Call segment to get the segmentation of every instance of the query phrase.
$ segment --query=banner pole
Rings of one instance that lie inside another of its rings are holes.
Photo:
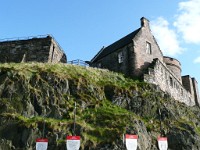
[[[162,120],[161,115],[161,111],[159,107],[159,114],[160,118],[159,116],[160,120],[159,118],[160,122],[160,133],[162,137],[162,122],[161,118]]]
[[[122,144],[122,148],[124,148],[125,144],[125,138],[123,133],[122,137],[122,141],[123,139]]]
[[[43,127],[42,138],[44,138],[45,126],[45,119],[43,117]]]
[[[75,102],[74,115],[74,122],[73,131],[73,135],[77,135],[75,134],[76,122],[76,102]]]

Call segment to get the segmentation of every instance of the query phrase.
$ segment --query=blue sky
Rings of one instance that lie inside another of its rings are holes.
[[[0,15],[1,22],[0,25],[0,39],[16,37],[24,37],[49,34],[53,35],[67,54],[68,60],[78,59],[87,60],[91,60],[96,53],[104,46],[107,46],[112,43],[140,27],[140,18],[144,16],[150,21],[152,31],[165,55],[177,58],[182,63],[182,75],[190,74],[193,78],[194,76],[200,84],[200,76],[199,72],[200,68],[200,9],[200,0],[154,0],[150,1],[144,0],[112,0],[83,0],[36,0],[32,1],[28,0],[19,0],[15,1],[11,0],[1,0]]]

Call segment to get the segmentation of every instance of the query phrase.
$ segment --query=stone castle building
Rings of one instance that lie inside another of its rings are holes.
[[[181,66],[180,62],[176,59],[170,57],[164,56],[151,32],[148,20],[144,16],[141,20],[141,27],[124,37],[110,45],[102,48],[90,62],[90,66],[94,67],[105,68],[116,72],[120,72],[128,76],[133,78],[138,77],[143,79],[144,81],[155,84],[160,87],[161,90],[171,95],[175,99],[188,105],[191,106],[195,105],[200,106],[200,101],[197,81],[189,76],[181,76]],[[48,35],[47,36],[35,37],[24,39],[8,40],[0,41],[0,63],[8,63],[13,62],[17,63],[24,62],[35,62],[52,63],[56,63],[60,62],[65,63],[67,62],[67,58],[63,50],[52,36]]]
[[[53,37],[49,35],[46,36],[34,37],[23,39],[18,39],[10,40],[0,41],[0,63],[13,62],[17,63],[24,62],[43,62],[48,63],[53,62],[51,63],[63,62],[63,63],[67,62],[67,59],[65,54],[62,49]]]
[[[171,95],[174,99],[184,103],[190,106],[196,105],[200,107],[200,101],[199,97],[198,84],[195,78],[191,78],[189,75],[185,76],[181,76],[181,66],[180,62],[176,59],[170,57],[164,56],[151,32],[148,20],[144,16],[141,20],[141,27],[124,37],[110,45],[106,47],[101,49],[91,61],[90,63],[92,67],[106,68],[113,71],[122,73],[133,78],[136,77],[142,78],[144,81],[155,84],[159,86],[161,90]]]

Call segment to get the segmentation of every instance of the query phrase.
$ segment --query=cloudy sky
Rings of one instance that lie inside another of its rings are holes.
[[[0,19],[1,19],[0,28],[0,39],[19,37],[24,37],[40,35],[51,34],[56,38],[67,55],[68,60],[78,59],[87,60],[91,60],[96,53],[104,46],[107,46],[112,43],[140,27],[140,17],[146,17],[150,22],[152,31],[159,44],[160,47],[165,55],[177,58],[182,63],[182,75],[186,75],[189,74],[197,79],[200,84],[200,12],[200,0],[154,0],[150,1],[144,0],[83,0],[33,0],[35,1],[19,0],[15,1],[11,0],[1,0]]]
[[[163,16],[159,16],[151,22],[151,27],[154,35],[157,39],[161,48],[162,48],[164,53],[167,55],[175,56],[179,54],[183,54],[184,53],[184,49],[187,50],[183,47],[190,44],[199,45],[200,43],[200,8],[200,0],[190,0],[188,1],[180,1],[177,5],[177,11],[174,15],[173,14],[174,18],[171,22],[169,22],[167,17]],[[200,63],[200,57],[196,57],[193,62],[196,63]]]
[[[199,73],[200,69],[200,8],[200,0],[184,0],[186,1],[181,1],[177,2],[176,6],[175,13],[171,14],[172,19],[167,18],[169,16],[159,15],[151,20],[151,27],[152,31],[165,55],[171,56],[179,59],[182,65],[182,74],[184,75],[189,74],[193,77],[194,76],[198,81],[200,85],[200,77]]]

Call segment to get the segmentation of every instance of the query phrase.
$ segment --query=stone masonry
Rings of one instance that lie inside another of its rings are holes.
[[[155,84],[163,91],[167,93],[176,100],[177,100],[191,106],[195,105],[200,106],[200,101],[198,88],[198,84],[195,78],[191,78],[189,75],[181,77],[181,66],[180,62],[176,59],[169,57],[163,55],[154,37],[151,32],[149,22],[144,16],[141,20],[141,27],[133,32],[129,34],[121,39],[106,47],[103,47],[91,61],[90,65],[94,67],[105,68],[114,71],[123,73],[128,76],[134,78],[138,78],[142,79],[147,82]]]
[[[154,59],[154,60],[152,63],[150,68],[148,68],[148,73],[146,74],[144,74],[144,81],[158,85],[163,91],[171,95],[171,97],[190,106],[197,105],[199,105],[199,102],[196,103],[195,98],[196,100],[193,87],[195,87],[198,85],[193,85],[191,81],[192,81],[191,77],[190,76],[186,76],[184,80],[187,80],[188,82],[188,87],[192,87],[192,90],[190,91],[185,88],[186,87],[182,85],[182,83],[178,77],[170,70],[166,64],[162,62],[158,59]]]
[[[142,17],[141,20],[141,27],[124,37],[110,45],[102,48],[90,62],[90,66],[94,67],[105,68],[116,72],[120,72],[130,77],[135,78],[139,78],[145,81],[150,83],[155,84],[163,91],[167,93],[176,100],[177,100],[191,106],[195,105],[200,106],[200,101],[198,88],[198,84],[195,78],[192,78],[188,75],[181,77],[181,63],[176,59],[170,57],[164,56],[151,32],[149,22],[146,18]],[[66,56],[60,46],[52,36],[49,35],[41,37],[34,37],[26,39],[17,40],[1,41],[0,44],[0,63],[9,63],[13,62],[17,63],[24,62],[35,62],[52,63],[56,63],[60,62],[64,63],[68,62]]]
[[[63,63],[67,62],[67,60],[66,56],[61,48],[54,38],[51,36],[48,35],[44,37],[35,37],[27,39],[20,40],[16,40],[6,41],[0,42],[0,63],[8,63],[13,62],[17,63],[24,62],[37,62],[52,63],[63,62]]]

